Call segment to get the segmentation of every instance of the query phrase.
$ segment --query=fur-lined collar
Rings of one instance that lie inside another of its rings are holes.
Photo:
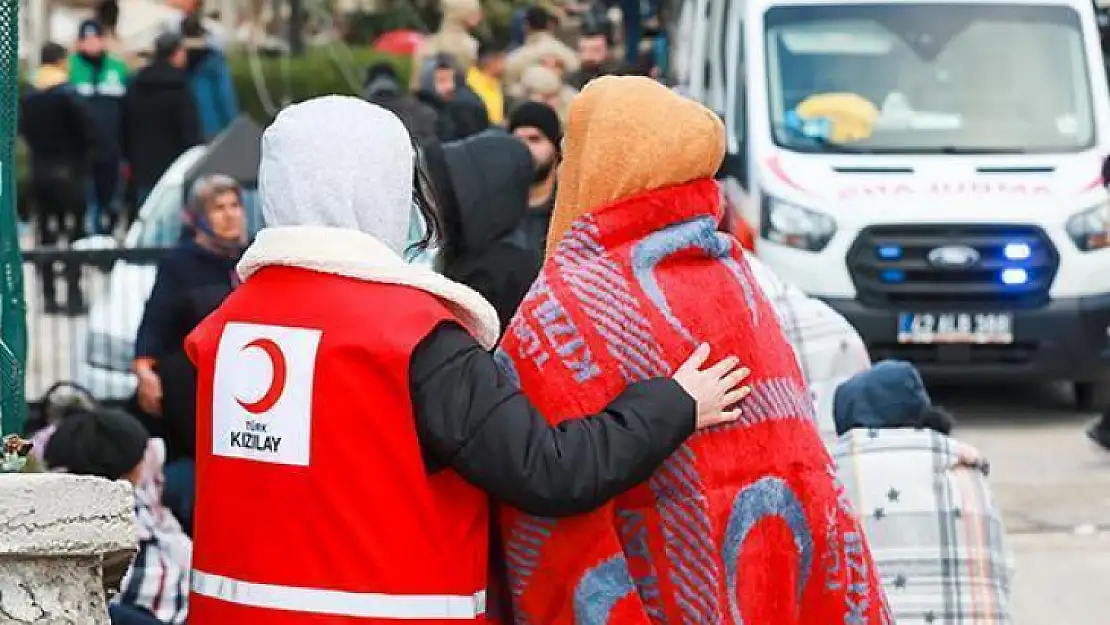
[[[492,306],[478,293],[463,285],[450,280],[428,269],[407,264],[390,249],[370,235],[354,230],[314,226],[288,226],[263,229],[245,253],[237,268],[240,277],[245,280],[262,268],[275,265],[295,267],[372,282],[409,286],[435,296],[448,306],[459,322],[485,349],[492,349],[497,343],[500,327],[498,317]]]

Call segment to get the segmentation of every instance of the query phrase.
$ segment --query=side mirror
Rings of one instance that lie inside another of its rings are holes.
[[[747,164],[743,149],[741,145],[741,151],[736,153],[732,152],[726,153],[725,157],[716,176],[718,179],[729,177],[733,178],[740,182],[741,186],[747,188]]]

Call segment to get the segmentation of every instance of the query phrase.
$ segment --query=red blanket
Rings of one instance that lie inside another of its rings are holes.
[[[576,222],[551,258],[510,326],[499,355],[502,364],[552,422],[599,411],[630,382],[670,374],[701,340],[710,342],[717,358],[734,353],[752,368],[753,395],[745,401],[742,422],[696,435],[645,483],[592,514],[559,520],[530,517],[510,509],[503,510],[501,528],[514,616],[517,623],[633,624],[637,623],[787,625],[877,624],[889,622],[882,592],[865,540],[814,425],[811,404],[792,350],[746,264],[737,241],[716,231],[719,196],[715,182],[705,179],[640,195],[598,210]]]

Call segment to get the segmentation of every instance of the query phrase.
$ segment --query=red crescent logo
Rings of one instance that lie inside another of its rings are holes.
[[[273,372],[271,383],[265,394],[255,402],[245,402],[237,397],[236,401],[249,413],[257,415],[270,411],[280,399],[285,389],[287,378],[287,370],[285,357],[279,346],[272,339],[264,338],[258,338],[245,345],[241,351],[253,348],[257,348],[263,351],[271,361]]]

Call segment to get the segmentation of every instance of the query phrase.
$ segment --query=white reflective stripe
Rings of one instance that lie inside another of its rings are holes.
[[[246,606],[288,611],[370,618],[407,620],[424,619],[475,619],[486,611],[486,591],[482,590],[470,596],[454,595],[392,595],[376,593],[358,593],[310,588],[282,586],[248,582],[194,570],[192,574],[192,590],[200,595]]]

